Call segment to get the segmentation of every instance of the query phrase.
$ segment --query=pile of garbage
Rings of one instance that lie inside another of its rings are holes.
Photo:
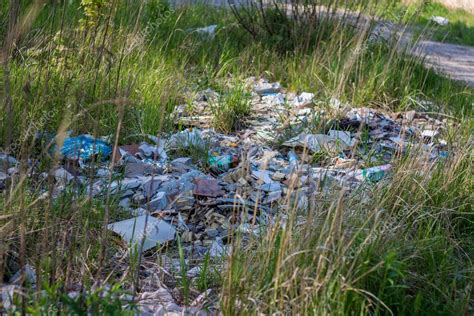
[[[128,219],[110,223],[109,229],[120,236],[125,248],[138,246],[139,251],[146,252],[161,244],[175,240],[179,236],[187,255],[202,258],[207,254],[216,259],[225,257],[229,250],[227,245],[231,232],[258,236],[266,226],[274,223],[276,216],[281,220],[289,209],[307,210],[323,195],[341,189],[350,192],[389,178],[394,158],[409,152],[415,152],[430,161],[447,158],[447,143],[441,137],[451,122],[412,111],[390,114],[377,109],[353,108],[335,99],[322,103],[317,101],[312,93],[286,93],[280,84],[250,77],[246,83],[252,93],[252,111],[241,130],[229,135],[216,132],[209,124],[210,103],[219,94],[209,89],[201,92],[194,100],[191,108],[183,105],[176,108],[176,120],[187,129],[162,137],[148,136],[140,143],[127,144],[114,149],[109,142],[89,135],[69,136],[59,150],[65,163],[52,172],[57,184],[52,195],[58,196],[67,188],[85,189],[90,197],[99,199],[111,196],[117,200],[117,207],[127,214]],[[12,157],[0,154],[0,190],[5,188],[7,181],[18,172],[18,162]],[[199,267],[192,267],[188,274],[194,278],[199,272]],[[325,121],[318,129],[311,123]],[[45,196],[51,193],[45,189]]]

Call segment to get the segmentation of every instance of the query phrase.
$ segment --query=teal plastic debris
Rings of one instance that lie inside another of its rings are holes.
[[[224,155],[220,156],[214,156],[209,158],[208,161],[209,164],[214,171],[219,173],[227,171],[235,164],[238,163],[238,158],[232,155]]]
[[[79,136],[66,138],[62,147],[60,150],[61,154],[68,159],[77,160],[88,160],[94,156],[100,156],[103,158],[107,158],[112,153],[112,148],[104,141],[93,137],[89,135],[81,135]]]
[[[362,178],[371,182],[377,182],[381,180],[392,167],[392,165],[390,164],[385,164],[387,165],[383,165],[375,167],[364,169],[362,169]]]

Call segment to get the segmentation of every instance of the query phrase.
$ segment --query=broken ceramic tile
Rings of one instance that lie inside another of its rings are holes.
[[[190,278],[194,278],[200,275],[202,270],[202,267],[200,266],[196,266],[187,271],[187,276]]]
[[[197,196],[212,197],[217,197],[221,196],[225,193],[224,192],[219,185],[217,181],[218,180],[203,178],[196,178],[194,181],[195,184],[193,193]]]
[[[266,183],[259,186],[259,189],[263,191],[268,192],[280,191],[281,189],[281,184],[278,182],[273,182],[269,183]]]
[[[272,179],[276,181],[282,181],[286,178],[286,174],[282,172],[278,171],[276,172],[272,175]]]
[[[177,195],[173,201],[171,202],[170,207],[179,211],[185,211],[193,209],[195,201],[194,195],[192,190],[188,190]]]
[[[206,235],[210,238],[214,238],[218,236],[219,235],[219,231],[217,229],[213,228],[206,228],[205,231]]]
[[[114,181],[110,184],[110,191],[113,193],[118,193],[121,191],[133,190],[138,188],[141,184],[141,180],[139,179],[129,178],[125,178],[125,179],[117,181],[118,180]]]
[[[282,190],[276,190],[278,191],[273,191],[269,192],[267,196],[264,200],[263,203],[266,204],[272,203],[279,200],[282,196]]]
[[[166,209],[168,204],[168,200],[167,196],[165,192],[158,192],[149,203],[147,206],[152,211],[157,211]]]
[[[148,215],[144,215],[107,225],[109,229],[120,235],[129,245],[134,245],[140,247],[143,240],[143,247],[142,251],[146,251],[154,247],[158,244],[173,240],[175,235],[175,228],[171,225],[164,221]]]
[[[150,177],[149,179],[142,184],[142,189],[146,197],[150,197],[154,195],[158,190],[163,181],[159,178],[155,177]]]
[[[258,180],[268,184],[271,183],[273,183],[273,179],[272,181],[271,176],[272,173],[266,170],[253,170],[252,173],[252,177],[253,177]]]
[[[129,209],[130,205],[130,199],[128,198],[123,198],[125,199],[121,199],[118,205],[120,207],[124,209]]]
[[[217,237],[212,243],[209,251],[209,255],[214,258],[217,257],[222,257],[226,255],[227,253],[225,246],[224,246],[222,241],[221,238]]]
[[[141,156],[142,159],[146,158],[150,158],[154,160],[162,161],[166,161],[167,159],[167,155],[165,150],[163,146],[150,145],[150,144],[144,142],[138,147],[139,151],[137,154]]]
[[[131,162],[125,164],[125,168],[124,175],[125,177],[130,178],[138,177],[146,175],[157,174],[157,170],[155,170],[154,166],[151,165],[143,162]]]
[[[189,157],[180,157],[175,159],[170,163],[173,165],[182,165],[191,166],[192,164],[192,159]]]

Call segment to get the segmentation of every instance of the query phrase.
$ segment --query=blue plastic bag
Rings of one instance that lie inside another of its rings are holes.
[[[81,135],[79,136],[66,138],[62,147],[60,151],[62,155],[68,159],[76,160],[78,159],[85,160],[89,160],[93,156],[99,155],[103,158],[107,158],[112,152],[112,148],[104,141],[93,137],[89,135]]]

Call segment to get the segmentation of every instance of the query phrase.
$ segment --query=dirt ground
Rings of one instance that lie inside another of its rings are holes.
[[[463,81],[473,88],[474,88],[474,47],[463,46],[426,40],[419,41],[413,53],[424,58],[425,63],[428,67],[432,67],[436,70],[455,80]]]

